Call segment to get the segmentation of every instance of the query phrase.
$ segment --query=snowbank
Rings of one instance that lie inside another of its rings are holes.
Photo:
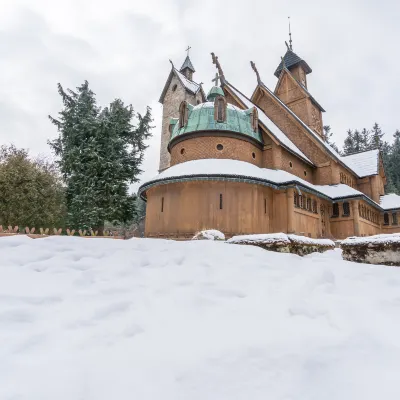
[[[348,263],[342,260],[339,250],[302,257],[265,251],[257,247],[232,245],[217,241],[196,241],[180,242],[152,239],[117,240],[64,237],[53,237],[37,240],[22,236],[0,238],[0,399],[37,400],[133,400],[263,400],[267,399],[326,400],[398,400],[399,349],[400,269]]]
[[[323,252],[328,250],[332,250],[335,246],[334,242],[328,239],[315,239],[303,236],[300,236],[292,234],[287,235],[283,233],[275,233],[271,234],[264,234],[244,235],[234,236],[226,242],[233,244],[255,245],[265,249],[285,253],[294,253],[302,256],[303,255],[315,252]]]
[[[193,240],[225,240],[225,235],[221,232],[220,231],[211,229],[212,230],[204,230],[197,233],[192,239]]]
[[[367,237],[350,237],[343,241],[340,246],[343,251],[343,258],[350,261],[375,264],[400,266],[400,233],[393,234],[383,234]]]

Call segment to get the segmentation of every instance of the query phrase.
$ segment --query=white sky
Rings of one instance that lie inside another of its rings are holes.
[[[376,120],[387,134],[387,141],[400,125],[398,118],[399,103],[396,93],[400,86],[397,51],[400,33],[398,21],[400,3],[396,1],[338,0],[334,2],[307,0],[300,2],[292,0],[273,1],[269,0],[192,1],[188,0],[62,0],[0,0],[0,144],[13,143],[19,147],[29,148],[32,155],[50,153],[47,140],[57,136],[56,129],[47,118],[48,114],[56,115],[62,107],[56,86],[59,81],[65,87],[75,88],[87,78],[101,105],[105,105],[118,97],[143,113],[147,104],[152,107],[156,126],[146,154],[143,180],[157,173],[160,135],[161,106],[158,100],[170,69],[169,58],[179,66],[183,62],[187,45],[192,47],[191,58],[196,70],[194,78],[208,89],[215,72],[209,52],[214,51],[218,56],[228,80],[249,96],[257,83],[248,61],[255,61],[263,81],[272,89],[277,81],[273,74],[286,49],[284,42],[287,38],[287,16],[291,15],[294,51],[309,63],[314,72],[308,76],[308,89],[325,109],[324,124],[331,125],[337,143],[341,146],[347,129],[371,127]]]

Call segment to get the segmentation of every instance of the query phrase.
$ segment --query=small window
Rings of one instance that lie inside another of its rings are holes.
[[[295,193],[294,196],[294,205],[295,207],[299,207],[299,197],[297,193]]]
[[[267,214],[267,200],[268,199],[264,198],[264,213]]]
[[[313,213],[317,214],[318,213],[318,209],[317,202],[318,201],[314,200],[313,201],[312,209]]]
[[[256,155],[253,151],[252,156],[252,158],[255,159],[256,157]]]
[[[311,198],[307,198],[307,210],[310,211],[311,211],[312,203],[312,202]]]
[[[220,199],[219,197],[220,202],[219,207],[221,209],[223,209],[223,196],[224,195],[220,194]]]
[[[217,150],[222,151],[223,149],[223,145],[221,144],[219,144],[216,146]]]
[[[289,162],[290,169],[291,168],[293,168],[293,166],[292,162]]]
[[[162,197],[161,200],[161,212],[165,211],[164,210],[164,197]]]
[[[174,86],[173,84],[172,91],[173,92],[175,92],[177,88],[177,84],[175,84]]]
[[[169,127],[169,133],[172,134],[174,126],[174,124],[170,124]]]
[[[388,213],[384,213],[384,225],[389,225],[389,215]]]
[[[339,205],[338,203],[334,203],[333,205],[332,212],[332,217],[339,217]]]
[[[305,204],[304,197],[301,195],[299,195],[299,207],[303,209],[304,209],[304,202]]]
[[[346,217],[350,216],[350,204],[348,202],[344,202],[343,205],[343,216],[347,216]]]
[[[185,154],[185,150],[183,147],[180,151],[181,155],[184,155]]]
[[[307,176],[307,172],[308,171],[304,170],[304,176]]]
[[[214,119],[218,122],[225,122],[226,120],[226,112],[227,104],[225,98],[221,96],[220,96],[215,99],[214,106]]]
[[[182,101],[179,108],[179,128],[185,127],[184,126],[187,124],[188,120],[188,104],[186,101]]]
[[[397,213],[392,213],[392,225],[398,225],[398,222]]]
[[[199,100],[197,100],[197,105],[201,104],[201,101]]]

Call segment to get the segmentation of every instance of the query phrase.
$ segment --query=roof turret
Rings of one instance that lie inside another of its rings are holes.
[[[225,96],[223,91],[221,87],[215,86],[213,86],[210,90],[207,96],[207,101],[212,102],[214,101],[216,97],[221,96]]]
[[[285,67],[290,70],[293,67],[298,65],[301,64],[306,74],[308,74],[312,72],[312,70],[306,62],[295,53],[293,51],[289,46],[287,50],[287,51],[283,58],[283,61],[281,61],[274,74],[275,76],[279,78],[280,74],[283,69],[283,63],[284,61]]]
[[[180,69],[180,72],[182,72],[187,68],[193,72],[195,72],[195,70],[191,61],[189,55],[187,55]]]

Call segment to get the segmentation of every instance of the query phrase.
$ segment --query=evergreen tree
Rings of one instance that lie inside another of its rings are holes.
[[[371,140],[368,149],[380,149],[381,151],[384,142],[383,142],[382,138],[384,135],[378,123],[375,123],[372,129],[371,134]]]
[[[135,114],[132,106],[126,106],[119,98],[102,110],[96,103],[95,94],[89,89],[89,85],[86,80],[75,92],[69,89],[65,91],[59,83],[58,90],[63,102],[63,107],[58,119],[48,116],[53,124],[57,126],[60,136],[49,143],[55,155],[59,157],[59,165],[67,187],[68,224],[72,227],[98,230],[102,234],[105,221],[118,222],[125,222],[133,219],[135,208],[135,196],[129,194],[129,183],[137,182],[146,147],[145,140],[151,136],[151,110],[148,106],[145,115]],[[134,116],[138,121],[137,126],[133,125]]]
[[[328,125],[324,125],[323,128],[323,133],[325,141],[338,153],[340,153],[338,148],[334,141],[333,140],[333,132],[331,132],[331,127]]]
[[[386,158],[385,172],[388,180],[387,191],[396,193],[400,195],[400,131],[396,130],[394,137],[394,142],[388,155],[386,150],[382,151],[384,159]]]
[[[344,141],[343,151],[344,155],[346,155],[351,154],[355,152],[355,141],[353,131],[349,129],[347,132],[347,136],[345,140]]]
[[[14,145],[8,147],[3,145],[0,149],[0,224],[4,226],[20,226],[22,229],[26,227],[44,228],[63,227],[65,214],[65,198],[62,183],[54,165],[42,159],[31,159],[25,149],[17,149]]]
[[[370,149],[371,143],[371,133],[365,128],[364,127],[360,134],[360,148],[363,149],[359,151],[365,151]]]

